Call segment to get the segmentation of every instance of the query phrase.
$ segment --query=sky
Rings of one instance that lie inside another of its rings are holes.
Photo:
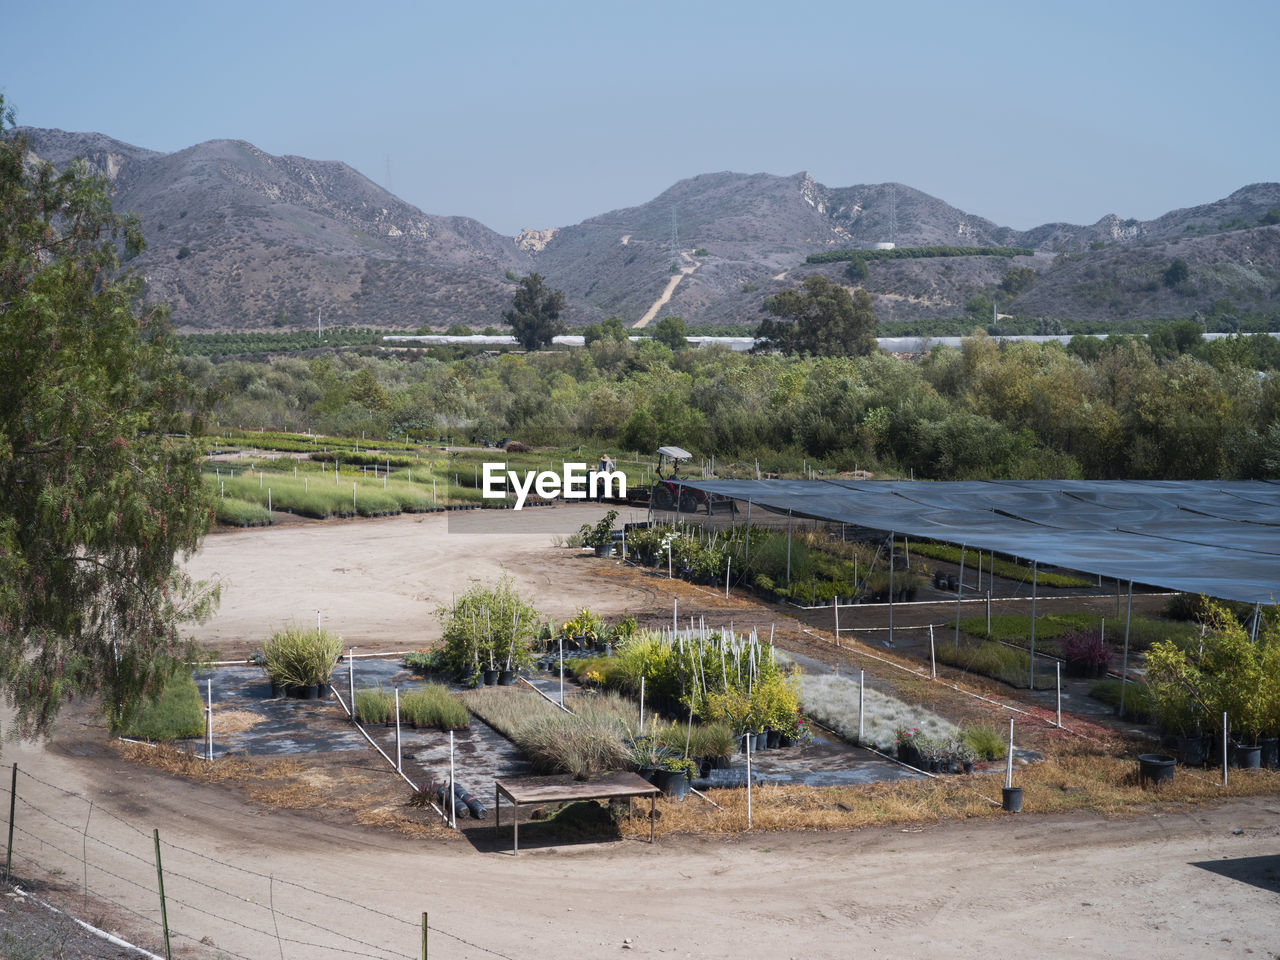
[[[1007,3],[861,2],[612,2],[329,2],[63,2],[6,3],[0,91],[25,125],[97,132],[152,150],[173,151],[213,138],[245,139],[267,152],[342,161],[429,214],[470,216],[503,234],[559,226],[651,200],[680,179],[715,171],[788,175],[806,171],[829,188],[894,181],[925,191],[965,211],[1020,230],[1053,221],[1092,223],[1108,213],[1141,219],[1220,198],[1249,183],[1279,180],[1280,3],[1123,0]]]

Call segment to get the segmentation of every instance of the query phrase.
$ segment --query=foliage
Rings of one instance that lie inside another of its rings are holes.
[[[584,345],[588,346],[599,341],[610,341],[618,343],[627,342],[629,335],[620,317],[611,315],[599,324],[589,324],[583,330]]]
[[[1089,630],[1069,630],[1062,635],[1057,645],[1061,656],[1069,664],[1076,664],[1088,668],[1105,668],[1110,664],[1115,648],[1103,640],[1101,633]]]
[[[806,354],[816,356],[856,356],[869,354],[875,350],[874,329],[877,322],[869,295],[861,288],[851,295],[846,288],[832,283],[824,276],[812,275],[804,279],[801,290],[784,290],[766,303],[767,311],[778,319],[764,319],[755,334],[761,342],[753,350],[776,350],[785,355]]]
[[[271,513],[264,507],[246,500],[233,497],[221,497],[216,500],[215,516],[218,523],[230,526],[263,526],[272,524]]]
[[[469,726],[469,713],[465,704],[443,684],[428,684],[423,687],[400,695],[400,720],[409,722],[420,728],[435,727],[442,729],[461,729]]]
[[[305,686],[328,682],[342,649],[342,638],[326,631],[315,628],[302,628],[292,625],[272,633],[265,644],[263,651],[268,675],[273,682]]]
[[[1159,712],[1152,698],[1151,686],[1144,682],[1130,681],[1124,685],[1124,718],[1139,723],[1151,722]],[[1120,704],[1122,683],[1121,679],[1116,677],[1106,677],[1090,686],[1089,696],[1118,709]]]
[[[575,615],[562,624],[560,635],[566,638],[585,638],[588,642],[593,643],[599,639],[604,627],[603,618],[584,607],[579,610]]]
[[[384,689],[379,685],[374,688],[365,688],[357,690],[354,698],[356,715],[361,723],[385,723],[395,719],[394,697],[393,693]]]
[[[101,690],[115,721],[126,725],[140,700],[158,691],[188,647],[178,635],[179,622],[207,611],[215,595],[192,586],[174,560],[193,552],[213,513],[200,487],[199,451],[183,409],[199,407],[180,372],[163,308],[134,313],[141,294],[140,280],[118,277],[120,248],[128,257],[141,249],[142,235],[136,219],[117,217],[110,208],[106,181],[73,162],[61,174],[30,158],[25,137],[12,131],[12,114],[0,96],[0,641],[0,688],[15,709],[14,730],[25,737],[47,734],[63,702]]]
[[[958,648],[947,642],[936,644],[935,653],[937,661],[954,666],[966,671],[987,676],[1019,688],[1029,686],[1030,658],[1028,651],[993,641],[985,641],[975,646],[963,642]]]
[[[199,691],[189,670],[179,666],[168,679],[155,698],[144,701],[128,722],[114,727],[113,732],[119,736],[149,740],[168,740],[200,736],[205,733],[205,714]]]
[[[563,292],[546,287],[540,274],[532,273],[520,279],[510,309],[503,313],[503,320],[512,327],[515,338],[526,350],[538,350],[550,344],[554,336],[566,333],[567,327],[560,317],[565,307]]]
[[[868,686],[862,693],[864,721],[862,745],[871,746],[883,752],[892,752],[903,738],[909,738],[921,730],[932,736],[952,737],[957,730],[950,722],[917,705],[908,704]],[[800,677],[800,697],[803,711],[853,744],[858,742],[858,719],[859,685],[855,677],[805,675]]]
[[[518,669],[531,661],[533,637],[540,621],[539,612],[516,591],[513,580],[504,576],[495,586],[486,586],[476,581],[451,607],[440,607],[435,611],[443,626],[444,661],[449,668],[461,675],[474,678],[482,669],[503,666],[509,669]]]
[[[967,550],[964,554],[966,572],[977,570],[990,573],[994,568],[995,574],[1005,579],[1028,583],[1032,580],[1033,568],[997,556],[993,566],[990,554],[981,551]],[[953,545],[913,541],[909,547],[912,553],[958,564],[961,560],[962,549]],[[1046,586],[1063,588],[1089,586],[1092,581],[1074,576],[1037,570],[1035,576],[1037,582]]]
[[[583,545],[593,547],[603,546],[612,543],[612,527],[618,516],[618,510],[610,510],[593,525],[583,523],[579,531]]]
[[[1007,742],[1003,733],[991,724],[966,724],[961,731],[962,741],[971,748],[978,757],[994,760],[1003,758],[1007,752]]]
[[[688,330],[683,318],[676,316],[668,316],[661,319],[656,325],[652,336],[654,340],[665,345],[673,351],[686,349],[688,345]]]

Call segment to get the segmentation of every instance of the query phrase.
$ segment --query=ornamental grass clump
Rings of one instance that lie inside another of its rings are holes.
[[[899,729],[915,730],[921,735],[945,741],[956,738],[960,731],[954,724],[920,707],[907,704],[867,686],[863,698],[863,737],[860,745],[871,746],[882,752],[892,753],[897,745]],[[851,742],[858,743],[858,711],[859,685],[857,681],[846,677],[802,675],[800,681],[801,701],[804,712]]]
[[[408,722],[419,728],[461,729],[469,726],[469,713],[465,704],[443,684],[429,684],[424,687],[402,694],[400,698],[400,717],[402,722]]]
[[[374,688],[367,688],[357,691],[355,695],[355,703],[356,715],[361,723],[386,723],[395,719],[394,697],[392,693],[384,690],[379,686]]]
[[[337,635],[316,628],[303,629],[294,624],[273,633],[264,644],[263,653],[267,673],[272,682],[289,685],[307,686],[328,682],[341,651],[342,641]]]

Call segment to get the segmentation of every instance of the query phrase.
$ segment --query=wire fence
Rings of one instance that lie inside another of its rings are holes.
[[[82,796],[20,770],[15,763],[11,776],[0,777],[0,797],[7,819],[6,874],[41,882],[41,896],[71,915],[102,929],[128,930],[135,944],[160,956],[235,960],[359,958],[366,960],[414,960],[427,957],[428,933],[436,937],[433,956],[512,958],[427,923],[426,913],[409,919],[291,879],[228,862],[210,854],[219,838],[209,837],[209,850],[198,850],[137,826]],[[273,841],[264,839],[264,861],[269,859]]]

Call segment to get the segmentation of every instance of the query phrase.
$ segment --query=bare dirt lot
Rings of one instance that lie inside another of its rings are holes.
[[[101,732],[70,718],[52,747],[7,743],[5,756],[25,772],[18,822],[37,832],[35,807],[58,816],[67,839],[18,836],[15,870],[68,907],[163,954],[157,936],[151,830],[164,837],[171,925],[185,933],[174,954],[185,957],[417,957],[421,912],[429,913],[431,957],[588,958],[618,953],[688,957],[918,957],[1065,956],[1133,958],[1279,957],[1280,948],[1280,799],[1261,796],[1201,807],[1151,809],[1129,819],[1111,820],[1087,814],[1023,815],[910,827],[886,826],[843,832],[754,833],[706,837],[663,835],[653,847],[641,841],[532,845],[517,856],[438,832],[418,837],[358,825],[357,818],[266,808],[228,785],[191,782],[128,762],[101,744]],[[579,606],[653,620],[669,616],[673,593],[686,613],[766,627],[780,614],[745,599],[716,599],[711,590],[640,575],[551,545],[552,535],[570,533],[600,509],[556,507],[482,520],[496,530],[449,533],[449,516],[309,524],[211,536],[189,566],[194,575],[226,580],[221,610],[195,634],[226,657],[245,656],[275,624],[316,619],[362,649],[403,650],[439,635],[432,611],[477,578],[509,572],[549,617],[561,618]],[[108,894],[114,906],[80,894],[83,869],[90,890]],[[370,761],[367,776],[389,776]],[[343,944],[326,930],[358,938]],[[801,637],[794,623],[779,634]]]

